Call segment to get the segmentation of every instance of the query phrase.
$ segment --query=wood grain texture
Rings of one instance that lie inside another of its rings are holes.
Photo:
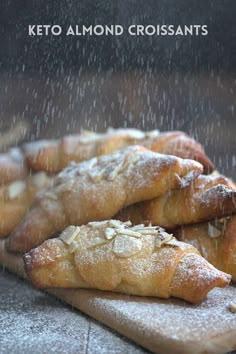
[[[226,308],[230,302],[235,302],[236,296],[236,289],[233,285],[225,289],[214,289],[203,303],[197,306],[191,305],[185,302],[176,299],[166,300],[151,298],[129,296],[93,290],[75,289],[52,289],[48,291],[69,304],[133,340],[137,343],[152,351],[160,354],[165,353],[172,354],[209,353],[220,354],[236,349],[236,314],[233,314]],[[5,265],[8,269],[20,275],[24,275],[23,270],[23,263],[20,257],[7,254],[4,248],[4,242],[0,242],[0,263]]]

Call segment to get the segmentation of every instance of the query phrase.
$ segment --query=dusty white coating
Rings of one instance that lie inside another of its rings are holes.
[[[226,331],[233,330],[236,332],[236,316],[228,311],[227,306],[235,297],[236,293],[236,289],[232,287],[225,289],[215,289],[210,292],[206,300],[201,305],[192,305],[175,299],[167,300],[140,298],[138,297],[113,294],[113,295],[99,293],[95,295],[92,294],[88,301],[88,306],[95,310],[99,313],[103,313],[105,318],[113,318],[115,323],[119,323],[122,327],[133,328],[136,332],[141,334],[147,338],[155,338],[155,336],[182,341],[192,340],[193,341],[200,341],[206,338],[212,338],[215,336],[220,335]]]

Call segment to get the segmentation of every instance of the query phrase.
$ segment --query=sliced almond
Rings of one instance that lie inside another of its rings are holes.
[[[72,241],[69,246],[69,250],[68,248],[69,253],[74,253],[79,246],[77,242],[76,241]]]
[[[117,176],[123,169],[123,161],[119,164],[108,174],[107,179],[111,181],[112,180],[114,180]]]
[[[140,155],[138,154],[134,154],[136,155],[128,155],[125,160],[123,164],[122,172],[123,170],[125,174],[125,175],[129,174],[131,169],[140,159]]]
[[[118,230],[117,228],[117,233],[123,235],[134,237],[140,238],[141,237],[141,233],[136,231],[130,230],[132,229],[124,228],[119,228]]]
[[[100,170],[96,169],[92,169],[91,171],[88,171],[88,174],[91,179],[94,183],[100,182],[103,178],[104,177],[105,169]]]
[[[47,179],[47,176],[45,172],[39,172],[32,176],[32,181],[35,186],[39,188],[43,187],[46,183]]]
[[[26,183],[23,181],[15,181],[9,185],[7,190],[7,194],[10,200],[15,198],[24,192],[26,188]]]
[[[131,227],[132,225],[131,221],[129,220],[123,223],[126,224],[124,225]]]
[[[101,237],[93,237],[95,238],[91,239],[87,248],[90,249],[95,247],[100,246],[107,243],[107,240]]]
[[[222,230],[220,230],[214,226],[209,222],[208,223],[208,233],[209,237],[214,238],[220,237],[222,232],[220,231]]]
[[[155,246],[156,248],[160,248],[162,244],[162,240],[161,239],[157,237],[156,239],[155,237]]]
[[[80,230],[80,227],[78,226],[71,226],[73,225],[69,226],[61,233],[60,238],[62,240],[68,245],[70,245],[74,240],[78,234]]]
[[[94,228],[102,228],[107,226],[111,226],[109,225],[110,221],[108,220],[104,220],[106,221],[96,221],[90,222],[89,221],[88,226],[90,226]]]
[[[145,227],[145,225],[143,224],[137,224],[139,225],[135,225],[131,228],[134,230],[144,229]]]
[[[138,231],[143,235],[151,235],[149,236],[153,235],[154,236],[159,234],[158,230],[152,229],[154,230],[149,229],[145,230],[146,229],[139,229]]]
[[[109,224],[110,227],[119,228],[125,224],[118,220],[111,220],[110,219]]]
[[[231,302],[228,306],[229,311],[233,313],[236,313],[236,303]]]
[[[106,228],[105,231],[105,238],[109,240],[114,238],[115,237],[117,233],[115,229],[113,228]]]
[[[164,244],[166,244],[173,239],[173,235],[171,234],[169,234],[165,232],[163,232],[163,233],[156,236],[155,241],[155,247],[159,248]]]
[[[118,257],[127,258],[136,254],[141,251],[142,247],[142,240],[138,239],[137,238],[124,235],[117,235],[115,239],[113,245],[113,251]]]

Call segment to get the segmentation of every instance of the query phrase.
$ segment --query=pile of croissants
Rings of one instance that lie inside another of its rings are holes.
[[[146,132],[135,129],[109,129],[104,133],[83,131],[79,134],[66,136],[61,139],[30,142],[0,155],[0,234],[6,254],[13,254],[24,259],[25,269],[28,279],[36,286],[42,288],[90,288],[143,296],[155,296],[165,298],[172,296],[196,303],[204,299],[208,292],[215,287],[224,287],[236,279],[236,187],[233,181],[218,173],[201,145],[185,133],[179,131],[167,132],[152,131]]]

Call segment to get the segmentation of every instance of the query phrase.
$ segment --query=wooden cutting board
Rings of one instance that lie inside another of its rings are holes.
[[[152,351],[161,354],[175,354],[179,353],[184,354],[210,353],[214,354],[223,353],[236,349],[236,314],[231,313],[227,308],[230,302],[236,302],[236,287],[230,286],[225,289],[215,289],[210,292],[206,300],[198,306],[189,304],[185,302],[176,299],[164,300],[153,298],[130,296],[92,290],[57,289],[49,290],[49,292],[78,309],[119,332]],[[22,259],[16,256],[7,254],[4,248],[4,243],[0,241],[0,263],[5,264],[8,269],[22,276],[24,275],[23,268]]]

